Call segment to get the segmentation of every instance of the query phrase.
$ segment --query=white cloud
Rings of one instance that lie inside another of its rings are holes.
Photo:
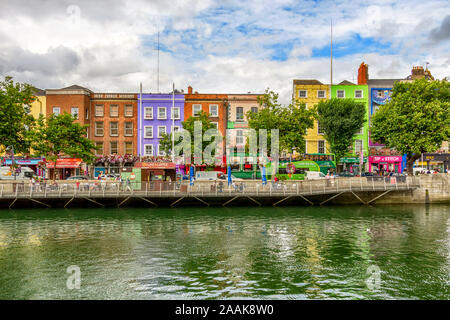
[[[156,33],[160,30],[161,39],[160,66],[161,90],[169,91],[173,80],[180,89],[190,84],[200,92],[261,92],[267,87],[278,91],[285,102],[291,98],[292,78],[315,78],[329,83],[329,64],[328,51],[330,18],[333,18],[334,41],[338,57],[334,61],[335,83],[344,79],[356,82],[356,69],[362,61],[368,61],[370,77],[398,78],[408,75],[413,64],[423,64],[428,60],[433,74],[437,79],[449,75],[449,38],[432,42],[428,40],[431,30],[441,30],[444,19],[449,13],[447,0],[419,1],[400,1],[376,0],[364,3],[349,1],[319,1],[269,0],[244,2],[231,0],[219,2],[210,0],[184,1],[143,0],[133,1],[116,0],[93,2],[87,0],[41,1],[0,1],[0,76],[10,74],[20,81],[28,81],[41,88],[62,87],[76,83],[100,91],[137,91],[141,81],[148,90],[156,91]],[[365,41],[363,47],[355,38],[355,34]]]

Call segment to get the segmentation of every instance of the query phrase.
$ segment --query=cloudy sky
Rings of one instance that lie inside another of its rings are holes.
[[[428,62],[433,75],[442,78],[450,75],[450,11],[449,0],[372,0],[368,1],[314,0],[188,0],[106,0],[102,1],[80,0],[0,0],[0,76],[11,75],[18,81],[28,82],[40,88],[59,88],[75,84],[85,86],[96,92],[137,92],[141,81],[146,92],[157,92],[157,34],[160,33],[160,91],[170,91],[173,80],[178,88],[185,90],[191,84],[196,91],[233,93],[262,92],[268,87],[279,92],[285,103],[290,99],[293,79],[317,79],[329,84],[330,19],[333,19],[334,83],[344,80],[356,81],[358,65],[363,61],[369,64],[369,78],[403,78],[409,74],[413,65],[424,65]]]

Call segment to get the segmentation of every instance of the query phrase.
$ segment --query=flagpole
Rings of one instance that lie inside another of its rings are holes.
[[[139,125],[138,136],[139,134],[138,147],[138,153],[139,157],[141,156],[142,152],[142,129],[143,131],[142,124],[142,120],[143,116],[142,111],[142,81],[140,84],[140,98],[138,115],[138,119],[140,119]]]
[[[175,101],[174,91],[175,89],[174,84],[173,82],[173,86],[172,103],[172,131],[171,129],[172,135],[172,162],[175,163],[174,145],[174,141],[175,141],[174,137],[175,119],[175,111],[174,113]]]

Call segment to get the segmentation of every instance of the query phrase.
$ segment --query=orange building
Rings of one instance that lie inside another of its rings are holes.
[[[219,131],[224,138],[226,137],[227,119],[227,115],[228,95],[224,94],[200,94],[197,92],[193,92],[192,88],[190,85],[188,88],[188,92],[185,96],[184,114],[184,118],[185,122],[188,118],[195,116],[201,111],[209,114],[210,121],[216,125]]]

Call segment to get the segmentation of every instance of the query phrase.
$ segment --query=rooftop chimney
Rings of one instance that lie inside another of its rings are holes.
[[[191,86],[188,86],[188,94],[192,94],[193,89],[192,88]]]
[[[368,65],[363,62],[362,62],[358,70],[358,79],[357,84],[360,85],[367,85],[369,77],[368,70]]]

